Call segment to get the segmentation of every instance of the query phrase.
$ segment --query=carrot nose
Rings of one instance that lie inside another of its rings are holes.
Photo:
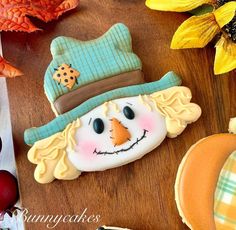
[[[115,118],[113,118],[112,117],[111,122],[112,131],[111,129],[112,136],[111,134],[112,141],[115,146],[118,145],[120,145],[128,141],[131,137],[130,133],[127,128],[122,125],[120,121]]]

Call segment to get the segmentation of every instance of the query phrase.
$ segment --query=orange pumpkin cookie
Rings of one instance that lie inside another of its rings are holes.
[[[175,197],[178,209],[184,223],[186,223],[191,230],[225,230],[236,229],[236,155],[234,151],[236,150],[236,134],[217,134],[204,138],[191,147],[183,159],[179,167],[175,185]],[[230,126],[230,132],[234,126],[234,125],[231,121]]]

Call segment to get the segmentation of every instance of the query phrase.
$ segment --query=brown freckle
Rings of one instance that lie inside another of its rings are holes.
[[[70,70],[71,73],[73,73],[73,70]]]
[[[67,74],[65,71],[63,75],[66,76]]]
[[[64,70],[64,67],[61,67],[61,70]]]
[[[74,79],[71,75],[70,79],[73,80]]]
[[[68,79],[63,80],[67,83],[68,81]]]
[[[57,74],[57,77],[60,77],[60,74]]]

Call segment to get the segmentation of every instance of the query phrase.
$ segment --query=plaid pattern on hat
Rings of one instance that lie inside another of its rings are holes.
[[[236,228],[236,151],[234,151],[227,160],[222,169],[220,175],[215,193],[214,215],[216,224],[216,229],[219,230],[235,230]]]
[[[111,77],[121,74],[137,70],[141,70],[142,66],[139,58],[132,50],[131,36],[128,29],[124,24],[118,23],[113,26],[100,38],[89,41],[80,41],[72,38],[60,37],[54,39],[51,45],[51,51],[53,58],[45,74],[44,85],[45,92],[51,104],[59,97],[71,91],[59,81],[53,79],[53,74],[59,69],[64,71],[65,65],[70,67],[79,72],[79,75],[75,84],[71,86],[71,90],[77,90],[81,87]],[[24,134],[24,139],[27,145],[32,145],[37,141],[44,139],[65,129],[68,124],[79,118],[104,102],[120,98],[149,94],[175,86],[181,85],[181,79],[173,72],[169,72],[158,81],[144,84],[132,85],[111,90],[88,99],[73,109],[58,116],[53,120],[47,124],[37,128],[27,129]],[[63,72],[66,77],[68,73]]]
[[[137,55],[132,50],[132,45],[131,36],[128,28],[123,23],[118,23],[113,26],[102,36],[96,39],[89,41],[81,41],[73,38],[61,36],[54,39],[51,44],[51,51],[53,58],[45,73],[44,86],[45,92],[50,102],[53,103],[58,97],[87,84],[108,78],[109,77],[135,70],[141,70],[142,66],[141,62]],[[69,89],[62,84],[58,84],[52,77],[58,67],[64,62],[81,73],[78,79],[78,84],[75,84],[72,89]]]

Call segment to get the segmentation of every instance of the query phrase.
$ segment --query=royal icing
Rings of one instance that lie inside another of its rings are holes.
[[[236,151],[234,151],[228,158],[225,163],[222,169],[221,170],[216,189],[215,193],[214,210],[214,216],[217,230],[222,229],[236,229]]]
[[[193,230],[217,229],[214,218],[214,195],[219,175],[224,164],[229,156],[236,148],[236,134],[217,134],[201,140],[191,147],[183,159],[179,167],[176,180],[175,189],[175,194],[177,206],[180,214],[184,222]]]
[[[189,89],[185,87],[173,87],[145,96],[138,96],[115,99],[93,109],[67,126],[65,130],[35,143],[29,152],[28,157],[31,162],[37,164],[35,172],[35,179],[41,183],[46,183],[50,182],[54,179],[73,179],[79,176],[81,171],[100,171],[120,166],[139,159],[162,143],[166,136],[174,137],[180,134],[188,124],[198,119],[201,114],[201,110],[199,106],[190,102],[191,98],[191,93]],[[145,104],[140,101],[141,97],[145,98]],[[106,112],[104,113],[104,106]]]
[[[64,63],[65,64],[61,64],[56,70],[55,68],[55,73],[53,75],[53,79],[57,81],[60,85],[61,84],[69,89],[73,89],[72,88],[76,82],[78,84],[77,78],[79,77],[80,73],[69,65]]]

